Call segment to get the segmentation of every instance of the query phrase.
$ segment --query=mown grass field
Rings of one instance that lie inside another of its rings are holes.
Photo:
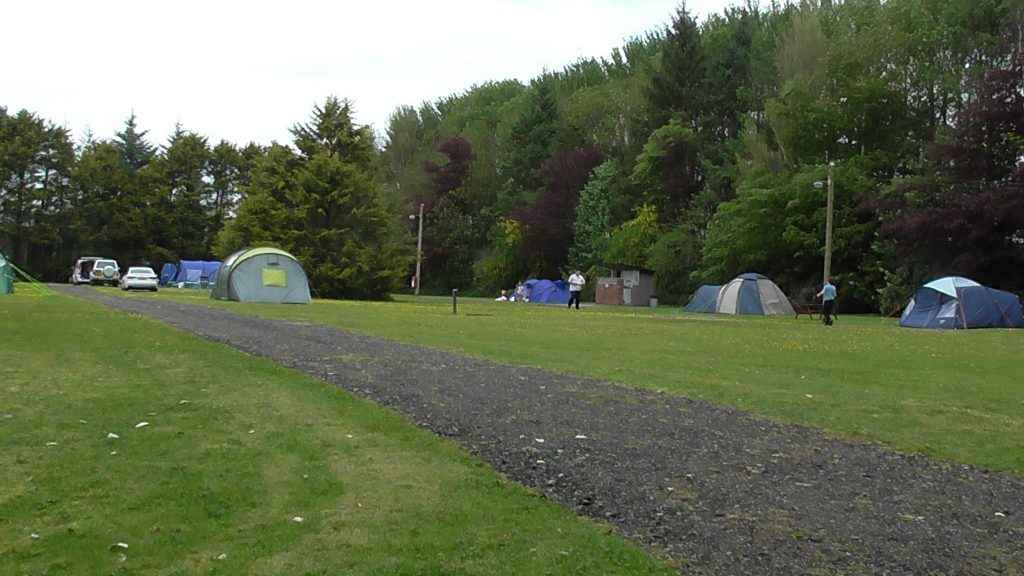
[[[495,474],[488,466],[387,411],[309,377],[237,351],[209,343],[151,321],[64,296],[39,296],[27,291],[0,298],[0,574],[159,574],[164,575],[431,574],[673,574],[671,567],[610,533],[608,528],[577,517]],[[324,312],[343,317],[350,305],[370,311],[379,305],[319,304],[287,313]],[[183,298],[168,291],[162,297]]]
[[[1024,330],[931,331],[898,328],[896,320],[865,316],[842,316],[831,329],[805,317],[740,317],[684,313],[678,308],[627,308],[591,306],[577,312],[558,307],[496,302],[488,299],[460,298],[454,315],[451,298],[402,296],[389,303],[316,300],[312,306],[259,305],[212,301],[206,291],[165,289],[158,294],[132,294],[127,297],[155,297],[225,308],[244,313],[322,323],[403,341],[419,343],[510,363],[533,366],[735,406],[776,420],[813,426],[842,437],[874,441],[901,450],[1024,475],[1024,379],[1019,374],[1024,351]]]

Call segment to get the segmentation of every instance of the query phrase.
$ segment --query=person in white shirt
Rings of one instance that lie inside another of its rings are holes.
[[[581,292],[586,282],[584,277],[579,270],[576,270],[568,279],[570,297],[569,295],[568,307],[572,308],[574,301],[577,311],[579,308]]]

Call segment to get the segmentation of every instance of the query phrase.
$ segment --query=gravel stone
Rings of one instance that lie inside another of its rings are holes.
[[[744,412],[686,398],[633,389],[527,367],[511,366],[312,324],[258,318],[220,310],[144,298],[122,298],[84,287],[53,285],[59,291],[153,319],[304,372],[397,411],[422,428],[455,441],[501,473],[576,512],[610,524],[620,535],[672,558],[681,574],[704,575],[848,574],[853,575],[1024,575],[1024,481],[1012,475],[890,450],[874,444],[842,441],[807,427],[779,424]]]

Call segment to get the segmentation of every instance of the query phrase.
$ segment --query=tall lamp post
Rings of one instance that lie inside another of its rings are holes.
[[[832,242],[833,220],[834,194],[834,169],[835,165],[834,161],[830,161],[828,166],[827,189],[827,206],[826,229],[824,272],[823,283],[828,283],[831,275]],[[819,181],[814,181],[815,188],[820,188],[827,183]]]
[[[420,203],[418,218],[416,215],[409,215],[410,219],[417,218],[418,222],[417,254],[414,281],[414,294],[418,296],[420,292],[421,276],[422,247],[423,231],[423,225],[424,203]]]

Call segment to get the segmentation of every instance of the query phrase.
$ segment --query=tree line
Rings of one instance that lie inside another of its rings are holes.
[[[181,258],[220,258],[245,245],[270,244],[292,251],[304,262],[319,296],[381,299],[409,281],[414,265],[419,206],[424,205],[422,290],[495,292],[528,277],[561,277],[570,267],[601,275],[609,264],[654,270],[660,300],[682,302],[696,287],[754,270],[769,276],[792,296],[802,297],[820,287],[826,222],[825,192],[816,186],[834,162],[835,215],[832,268],[842,291],[844,310],[892,311],[923,281],[942,274],[960,274],[1003,289],[1024,291],[1024,0],[852,0],[735,6],[698,23],[682,3],[665,28],[630,40],[604,57],[582,59],[524,82],[491,81],[429,103],[395,109],[382,136],[352,122],[351,101],[330,97],[293,129],[289,144],[213,144],[180,126],[163,146],[153,146],[131,115],[115,138],[72,143],[67,131],[28,112],[0,110],[0,246],[21,266],[47,279],[62,280],[77,254],[94,253],[156,264]]]

